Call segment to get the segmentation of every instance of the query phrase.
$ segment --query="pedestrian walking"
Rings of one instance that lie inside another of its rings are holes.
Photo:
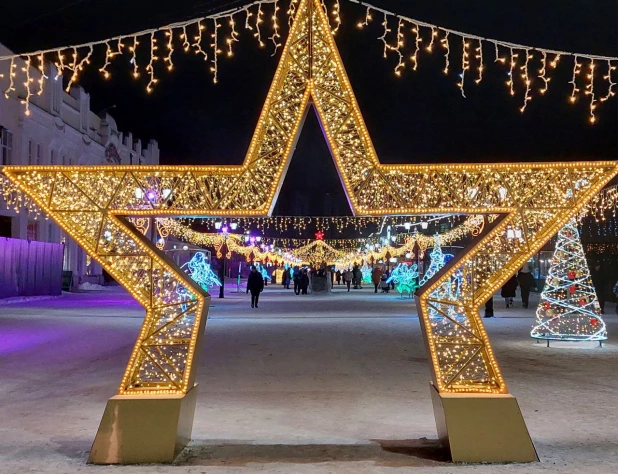
[[[494,317],[494,313],[493,296],[485,303],[485,313],[484,318],[489,318]]]
[[[354,290],[355,289],[362,289],[362,273],[359,266],[355,265],[353,269]]]
[[[289,269],[286,268],[283,273],[282,276],[282,283],[285,289],[289,289],[290,281],[290,273]]]
[[[305,295],[307,294],[307,290],[309,286],[309,277],[308,272],[306,269],[302,272],[300,284],[300,289],[302,294]]]
[[[380,285],[383,273],[382,269],[377,266],[373,268],[372,273],[372,282],[374,285],[374,293],[378,293],[378,288]]]
[[[530,271],[529,265],[526,263],[520,270],[517,277],[519,285],[521,289],[522,305],[523,308],[528,308],[529,304],[529,297],[531,289],[536,287],[536,282]]]
[[[341,285],[342,275],[342,274],[340,270],[337,270],[335,274],[335,278],[336,278],[337,285]]]
[[[605,314],[604,310],[605,304],[605,296],[606,276],[602,271],[600,262],[596,262],[592,271],[591,272],[592,281],[597,297],[601,311],[601,314]]]
[[[516,290],[518,285],[517,276],[513,275],[504,285],[501,290],[501,295],[505,300],[506,308],[513,307],[513,299],[516,295]]]
[[[296,295],[299,295],[301,290],[301,286],[302,272],[301,272],[299,267],[297,265],[294,269],[293,279],[294,287],[294,291]]]
[[[258,308],[259,295],[263,291],[264,287],[264,279],[260,273],[257,270],[256,266],[252,264],[251,269],[247,283],[247,293],[251,292],[251,308]]]
[[[349,269],[344,272],[343,277],[344,282],[347,286],[347,290],[349,293],[353,277],[353,272]]]

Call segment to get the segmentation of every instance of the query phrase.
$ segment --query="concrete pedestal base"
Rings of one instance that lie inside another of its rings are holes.
[[[433,384],[430,384],[435,419],[440,440],[450,451],[453,462],[478,463],[534,462],[539,460],[515,397],[509,394],[463,394],[439,393]]]
[[[152,395],[132,396],[116,396],[109,399],[87,462],[95,464],[129,464],[152,463],[171,463],[190,441],[198,388],[196,384],[186,395],[174,395],[156,396]]]

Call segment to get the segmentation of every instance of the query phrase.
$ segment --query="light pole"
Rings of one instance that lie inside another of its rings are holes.
[[[220,268],[219,275],[220,280],[221,284],[219,291],[219,298],[224,298],[224,289],[226,268],[227,252],[227,247],[228,227],[224,226],[220,229],[223,236],[223,244],[221,249],[223,257],[223,263]]]

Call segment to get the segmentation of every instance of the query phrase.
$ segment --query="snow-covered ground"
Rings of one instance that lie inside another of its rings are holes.
[[[428,388],[429,372],[413,300],[361,290],[324,296],[298,296],[269,285],[257,310],[251,310],[247,294],[227,293],[225,301],[213,297],[199,372],[200,393],[196,413],[192,442],[174,466],[86,466],[87,455],[108,398],[114,395],[142,320],[143,310],[121,290],[71,294],[57,299],[0,306],[0,472],[85,473],[338,473],[471,472],[483,473],[512,472],[615,472],[618,452],[618,319],[611,304],[606,317],[610,338],[602,349],[592,343],[538,344],[528,337],[535,309],[508,309],[496,298],[496,319],[484,320],[510,391],[517,397],[542,462],[524,465],[454,465],[443,460],[436,446],[436,432]]]

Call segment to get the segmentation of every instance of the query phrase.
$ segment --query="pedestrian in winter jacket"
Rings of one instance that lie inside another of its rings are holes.
[[[261,274],[257,270],[256,265],[251,265],[251,271],[248,278],[247,285],[247,293],[251,292],[251,308],[258,308],[258,302],[260,293],[264,290],[264,280]]]

